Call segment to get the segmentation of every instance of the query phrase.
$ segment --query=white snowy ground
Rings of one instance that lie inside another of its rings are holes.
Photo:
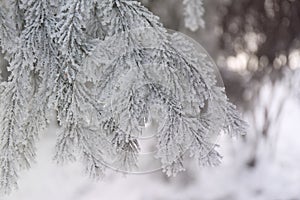
[[[110,172],[103,181],[98,182],[94,182],[85,177],[81,169],[80,164],[71,164],[63,167],[55,165],[51,160],[55,142],[55,128],[49,129],[40,141],[37,162],[32,169],[22,174],[19,184],[19,189],[5,199],[12,200],[130,200],[300,200],[300,103],[293,100],[289,100],[284,108],[278,140],[276,152],[271,151],[273,156],[271,158],[264,148],[258,150],[260,161],[257,167],[249,170],[245,166],[244,162],[249,148],[240,140],[222,137],[220,141],[224,158],[223,163],[220,167],[214,168],[197,168],[190,164],[188,170],[184,173],[175,178],[167,179],[159,172],[158,173],[143,175],[133,175],[123,176]]]

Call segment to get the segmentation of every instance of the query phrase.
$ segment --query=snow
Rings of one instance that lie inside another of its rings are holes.
[[[53,127],[48,129],[39,143],[37,163],[28,171],[24,172],[20,178],[19,185],[19,190],[13,192],[7,199],[12,200],[117,200],[200,200],[283,200],[291,199],[296,200],[300,200],[300,145],[299,134],[300,126],[299,122],[300,116],[300,112],[299,101],[289,99],[286,103],[282,115],[276,151],[270,154],[267,143],[258,149],[258,156],[259,160],[256,168],[246,168],[245,161],[249,154],[249,144],[245,144],[242,139],[231,139],[226,136],[220,137],[221,151],[224,156],[222,166],[214,168],[200,168],[194,163],[189,163],[187,171],[174,178],[167,179],[161,172],[141,175],[121,175],[111,171],[108,174],[102,181],[94,182],[88,179],[84,174],[80,164],[76,163],[69,164],[65,166],[57,166],[51,159],[53,152],[56,136],[57,128]]]

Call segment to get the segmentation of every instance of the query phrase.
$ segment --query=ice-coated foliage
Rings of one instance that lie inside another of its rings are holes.
[[[25,131],[23,127],[24,119],[28,117],[28,116],[25,110],[28,106],[32,93],[31,79],[29,67],[23,59],[25,55],[21,49],[14,53],[12,61],[10,63],[10,72],[11,70],[10,82],[3,83],[4,88],[1,92],[1,99],[0,106],[1,112],[0,119],[1,125],[0,156],[0,184],[1,192],[7,193],[11,191],[12,187],[16,187],[16,183],[19,170],[28,163],[24,163],[23,156],[29,156],[33,153],[31,148],[27,148],[25,153],[23,150],[21,142],[26,135],[33,133]],[[25,146],[32,145],[23,143]]]
[[[19,35],[21,32],[23,30],[25,21],[24,16],[24,10],[20,7],[22,7],[22,0],[7,0],[2,2],[6,3],[7,7],[10,11],[9,15],[13,21],[14,22],[13,25],[14,25],[16,30],[16,34]]]
[[[2,5],[2,7],[0,3],[0,10],[0,44],[3,52],[7,51],[11,51],[14,45],[15,36],[15,30],[13,26],[14,23],[12,21],[7,15],[8,15],[7,9],[4,8],[4,5]]]
[[[205,22],[204,17],[205,11],[204,4],[204,0],[182,0],[183,7],[184,23],[185,27],[194,32],[198,30],[200,28],[205,28]],[[156,1],[154,0],[139,0],[141,3],[147,6],[152,3]]]
[[[28,0],[14,1],[8,0],[5,5],[0,7],[0,44],[9,62],[10,78],[0,85],[0,192],[8,193],[16,186],[20,170],[30,167],[35,158],[36,150],[35,145],[40,133],[48,124],[50,111],[55,110],[60,129],[56,145],[55,159],[59,164],[79,159],[83,161],[87,173],[94,178],[101,177],[107,166],[122,171],[129,172],[138,167],[139,154],[141,150],[139,138],[146,123],[152,120],[159,122],[156,138],[157,158],[161,163],[164,172],[171,177],[184,169],[183,162],[187,152],[198,160],[200,165],[218,165],[221,157],[216,150],[217,145],[215,139],[222,131],[232,135],[238,135],[244,132],[244,123],[240,118],[234,106],[228,102],[224,89],[217,79],[215,69],[209,58],[197,45],[182,34],[168,32],[159,21],[158,17],[154,15],[136,0],[65,0],[61,1],[45,0]],[[203,5],[191,0],[185,2],[189,14],[193,14],[193,2],[196,6]],[[191,27],[196,28],[202,23],[190,22]]]
[[[57,28],[58,32],[56,34],[57,42],[60,46],[60,63],[58,76],[55,83],[55,107],[57,111],[59,123],[62,127],[62,131],[58,139],[56,146],[56,152],[55,159],[60,162],[65,162],[71,160],[76,160],[78,153],[81,159],[83,159],[86,167],[86,171],[93,177],[98,177],[102,174],[105,167],[103,157],[104,152],[110,151],[109,145],[105,136],[97,126],[102,116],[102,109],[95,96],[92,92],[86,80],[81,78],[80,74],[85,71],[82,67],[82,61],[90,52],[94,45],[92,40],[90,40],[86,32],[86,26],[89,15],[87,11],[91,9],[91,1],[85,0],[66,0],[57,18]]]
[[[104,39],[107,34],[105,27],[103,24],[103,13],[101,9],[97,0],[96,0],[92,2],[91,7],[90,13],[87,26],[87,34],[94,38]]]
[[[200,28],[204,28],[205,26],[205,22],[203,18],[203,16],[205,12],[205,10],[203,6],[203,1],[205,0],[183,0],[184,7],[185,25],[188,28],[192,31],[196,31],[197,30]]]
[[[111,115],[103,126],[108,135],[113,135],[113,141],[119,156],[118,160],[123,162],[118,165],[123,170],[128,170],[136,165],[139,150],[138,139],[146,122],[155,117],[160,123],[157,135],[157,156],[161,161],[163,168],[168,175],[172,175],[184,169],[182,162],[185,152],[189,151],[198,159],[200,164],[218,165],[220,156],[215,150],[216,144],[210,140],[214,134],[224,131],[233,134],[239,134],[244,131],[244,122],[240,120],[234,106],[229,103],[222,87],[218,87],[213,68],[213,64],[209,62],[206,56],[197,52],[196,47],[180,34],[171,34],[158,22],[158,18],[151,13],[138,2],[133,0],[107,0],[102,2],[104,16],[103,20],[106,24],[108,35],[104,41],[100,42],[92,55],[87,58],[84,68],[89,72],[94,72],[95,76],[89,78],[97,87],[99,98],[104,104],[104,110],[106,117]]]
[[[25,25],[18,38],[17,22],[10,21],[10,25],[16,27],[12,33],[14,42],[11,46],[7,45],[2,45],[8,52],[6,56],[8,58],[10,66],[8,70],[11,74],[7,83],[3,82],[4,90],[1,94],[1,125],[1,158],[0,163],[2,167],[0,175],[1,180],[0,184],[1,188],[5,192],[9,192],[12,186],[16,185],[16,178],[18,171],[24,168],[28,168],[34,159],[35,155],[35,143],[39,133],[47,124],[46,113],[49,109],[47,105],[51,89],[50,80],[53,84],[55,67],[57,53],[56,52],[56,47],[52,44],[50,36],[50,30],[53,25],[50,1],[27,1],[23,0],[20,5],[24,8],[26,17],[24,19]],[[15,19],[8,15],[11,19]]]

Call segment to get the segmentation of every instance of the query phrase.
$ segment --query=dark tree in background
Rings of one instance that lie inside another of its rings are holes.
[[[264,105],[261,113],[264,124],[260,127],[256,124],[258,114],[254,108],[259,106],[260,102],[261,89],[266,81],[270,83],[272,91],[278,84],[285,84],[287,88],[294,84],[286,74],[293,74],[293,69],[299,66],[299,62],[300,34],[300,1],[296,0],[232,0],[225,4],[219,6],[220,16],[220,24],[222,31],[219,41],[220,47],[226,57],[242,55],[246,55],[246,63],[243,74],[246,74],[246,83],[247,87],[243,88],[248,95],[244,95],[242,101],[243,105],[247,107],[252,116],[252,124],[254,131],[255,138],[253,144],[253,152],[247,164],[252,167],[256,165],[257,161],[256,154],[260,139],[270,142],[273,138],[277,138],[277,130],[276,126],[280,121],[281,114],[287,98],[282,97],[276,107],[275,118],[271,112],[275,103],[274,97],[270,99],[268,104]]]
[[[223,33],[220,39],[220,47],[228,54],[235,54],[241,51],[244,51],[259,60],[258,66],[250,66],[254,64],[250,62],[247,69],[251,73],[251,76],[256,79],[270,74],[271,71],[277,74],[275,78],[279,76],[284,68],[289,67],[289,54],[295,49],[299,49],[300,45],[299,41],[300,37],[300,1],[294,0],[233,0],[226,5],[219,8],[221,12],[221,24],[223,31]],[[257,48],[252,48],[253,44],[246,44],[250,42],[257,42]],[[258,37],[257,41],[251,39],[251,34]]]

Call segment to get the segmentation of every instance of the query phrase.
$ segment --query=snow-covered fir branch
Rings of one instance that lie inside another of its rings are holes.
[[[7,51],[11,52],[13,47],[14,47],[16,35],[15,32],[15,27],[12,25],[14,24],[13,22],[8,15],[9,15],[9,12],[7,8],[6,9],[4,5],[1,5],[0,10],[0,43],[2,50],[2,52],[7,52]]]
[[[223,88],[218,86],[212,65],[203,54],[197,54],[196,47],[180,35],[168,33],[166,29],[159,23],[157,18],[138,2],[133,0],[105,0],[103,4],[105,16],[103,21],[111,21],[107,24],[109,36],[102,42],[98,46],[94,53],[99,56],[92,55],[88,64],[94,64],[98,62],[98,67],[86,65],[87,69],[94,67],[93,71],[98,71],[99,77],[95,83],[99,91],[99,99],[105,103],[107,116],[111,113],[111,117],[105,122],[105,127],[114,127],[113,129],[109,128],[109,135],[113,135],[115,146],[119,156],[118,161],[126,161],[117,165],[123,170],[129,170],[136,165],[137,158],[139,151],[138,138],[144,125],[143,122],[156,117],[160,124],[157,136],[158,141],[157,146],[158,152],[157,156],[161,161],[164,169],[169,176],[183,170],[182,159],[184,152],[190,150],[199,160],[200,164],[218,164],[220,156],[215,150],[216,145],[208,140],[214,132],[220,133],[223,128],[231,133],[240,133],[244,126],[237,113],[228,101]],[[153,108],[157,111],[155,115],[151,115]]]
[[[10,81],[7,83],[2,83],[4,86],[4,90],[1,94],[1,100],[0,105],[1,111],[0,120],[1,124],[0,157],[0,186],[1,192],[8,193],[16,186],[19,170],[24,167],[23,159],[24,153],[32,153],[31,151],[27,152],[23,152],[19,147],[19,142],[25,133],[27,134],[22,127],[25,118],[27,117],[24,111],[27,107],[32,94],[32,91],[30,71],[23,58],[25,57],[23,51],[20,49],[15,53],[11,62],[9,70],[11,71]]]
[[[71,160],[75,160],[79,155],[84,161],[87,170],[91,177],[97,177],[101,176],[105,167],[103,157],[104,152],[109,151],[109,145],[105,143],[106,139],[104,135],[98,129],[97,124],[102,116],[102,109],[94,94],[92,94],[86,80],[81,78],[80,74],[85,71],[81,66],[83,58],[88,55],[93,47],[93,43],[85,32],[89,15],[91,8],[91,2],[86,0],[66,0],[57,18],[57,27],[58,31],[56,34],[57,41],[60,46],[60,60],[59,73],[55,83],[56,107],[59,122],[62,127],[62,131],[58,139],[56,147],[56,153],[55,157],[58,162],[65,162]]]
[[[204,28],[205,26],[205,22],[203,18],[205,11],[203,4],[204,4],[203,0],[183,0],[184,7],[185,25],[186,27],[192,31],[195,31],[199,29],[200,28]]]
[[[50,4],[48,1],[24,1],[19,5],[24,8],[26,17],[24,20],[25,24],[19,38],[17,37],[18,31],[15,29],[13,49],[9,51],[7,56],[10,65],[8,70],[11,74],[7,83],[3,83],[5,89],[1,95],[1,107],[3,111],[1,118],[2,125],[1,128],[1,160],[2,172],[0,173],[1,183],[1,189],[8,193],[16,183],[16,178],[18,171],[24,168],[28,168],[34,159],[36,150],[35,145],[39,133],[46,125],[46,115],[48,99],[50,95],[49,90],[49,82],[52,78],[53,83],[53,65],[55,65],[56,48],[51,44],[50,31],[53,22],[51,21]],[[17,22],[11,24],[18,28]]]
[[[25,20],[24,17],[24,11],[22,8],[22,0],[4,0],[6,1],[1,1],[0,4],[2,9],[6,10],[6,16],[5,14],[6,22],[11,22],[10,25],[11,26],[14,28],[14,32],[12,36],[19,36],[24,27]]]
[[[136,0],[65,0],[61,1],[45,0],[25,0],[9,1],[6,6],[0,7],[0,44],[9,62],[10,79],[0,85],[0,167],[0,190],[8,194],[16,185],[20,170],[30,167],[35,158],[36,151],[35,145],[41,131],[47,126],[50,112],[53,108],[57,113],[57,119],[61,128],[56,145],[55,159],[60,163],[82,159],[88,174],[92,177],[102,177],[107,166],[127,172],[131,171],[138,166],[140,150],[139,138],[146,123],[153,121],[159,122],[156,138],[157,156],[166,174],[170,176],[184,170],[183,162],[187,151],[198,160],[201,165],[217,165],[220,161],[220,156],[216,149],[217,145],[215,139],[222,131],[232,135],[238,135],[244,132],[244,124],[233,105],[228,102],[224,89],[217,80],[214,66],[208,56],[182,34],[168,32],[159,21],[159,19]]]
[[[87,25],[87,34],[91,36],[93,38],[97,38],[102,40],[106,37],[107,33],[107,32],[104,25],[103,24],[103,10],[101,10],[101,8],[97,0],[93,1],[95,2],[92,2],[91,7],[90,14]]]
[[[57,71],[58,62],[57,57],[58,53],[56,44],[52,40],[51,35],[53,31],[53,27],[55,23],[54,18],[54,11],[55,5],[52,4],[52,1],[46,0],[36,1],[22,0],[22,6],[25,11],[25,24],[20,37],[22,42],[22,47],[27,53],[27,62],[30,63],[31,77],[32,81],[31,82],[33,93],[32,98],[29,100],[27,109],[28,115],[23,124],[24,132],[21,143],[24,153],[30,150],[31,154],[24,155],[24,159],[30,166],[30,162],[35,158],[35,141],[38,137],[39,133],[46,127],[48,119],[49,101],[52,94],[53,86]]]

